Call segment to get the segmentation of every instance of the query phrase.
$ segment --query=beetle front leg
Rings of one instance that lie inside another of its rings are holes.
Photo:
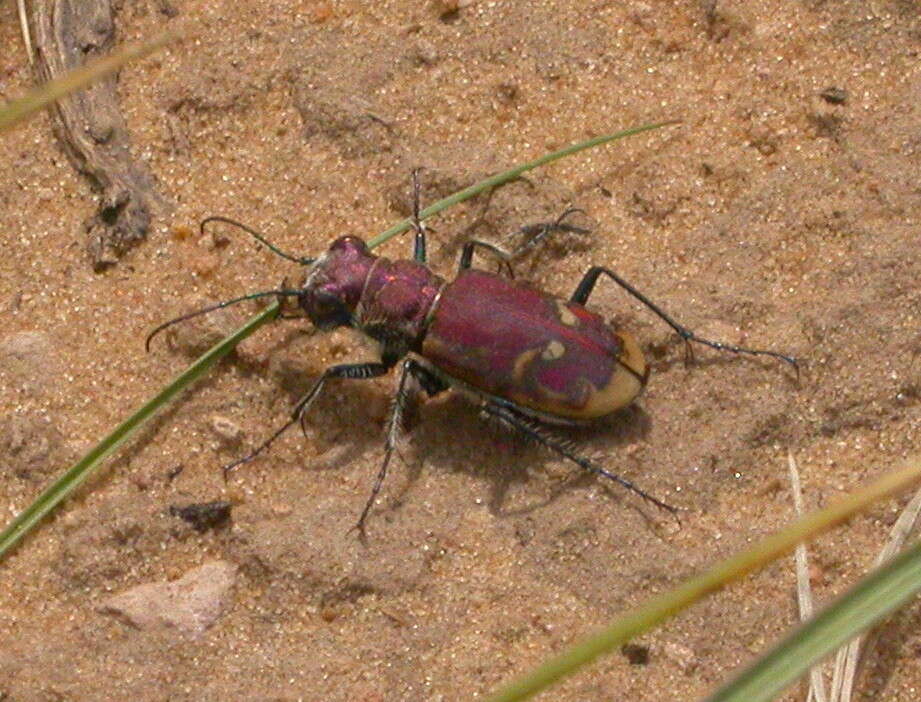
[[[510,278],[514,278],[514,274],[511,264],[512,255],[489,243],[479,240],[470,240],[464,244],[458,266],[458,273],[471,268],[474,250],[479,247],[490,252],[498,258],[500,262],[500,267],[505,266]]]
[[[354,528],[364,537],[366,532],[364,526],[367,517],[376,500],[387,474],[390,461],[403,426],[404,413],[411,398],[413,390],[408,380],[415,375],[415,367],[419,365],[413,359],[405,359],[402,364],[397,382],[397,388],[393,400],[390,414],[387,421],[384,458],[375,480],[371,493]]]
[[[571,297],[570,301],[584,306],[593,291],[599,277],[604,274],[643,304],[675,330],[686,343],[693,342],[699,343],[721,351],[759,356],[768,356],[780,359],[790,364],[795,368],[798,376],[799,368],[797,360],[791,356],[772,351],[746,348],[722,342],[709,340],[699,337],[690,330],[678,323],[647,297],[610,269],[598,266],[593,266],[588,270]]]
[[[494,401],[486,401],[482,408],[485,413],[500,420],[505,425],[517,431],[529,439],[547,448],[584,469],[613,481],[659,508],[668,511],[677,518],[677,509],[654,497],[623,477],[610,472],[588,459],[578,455],[572,451],[567,441],[555,436],[540,424],[505,405]]]
[[[413,196],[411,221],[415,232],[414,247],[414,260],[423,264],[427,262],[426,247],[426,230],[420,218],[420,194],[421,188],[418,175],[422,168],[415,168],[412,172]]]
[[[304,417],[312,404],[323,388],[327,380],[335,378],[350,379],[366,379],[378,377],[385,374],[391,369],[393,364],[374,362],[355,364],[343,364],[330,367],[317,379],[309,391],[298,401],[293,410],[291,419],[287,422],[258,447],[248,455],[223,467],[225,477],[236,468],[251,461],[266,449],[289,428],[299,421],[303,424]]]

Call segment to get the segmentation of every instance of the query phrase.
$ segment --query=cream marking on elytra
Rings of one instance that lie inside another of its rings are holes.
[[[541,354],[541,359],[548,361],[556,360],[562,357],[565,353],[565,347],[559,340],[551,340],[543,350]]]
[[[538,349],[531,349],[520,354],[515,360],[512,371],[512,377],[519,383],[524,377],[530,364],[538,354]]]
[[[568,308],[567,303],[563,300],[558,300],[556,301],[559,319],[561,323],[567,326],[574,327],[578,326],[578,319],[574,313]]]

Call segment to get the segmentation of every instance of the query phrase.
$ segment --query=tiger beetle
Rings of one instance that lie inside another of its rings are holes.
[[[413,260],[393,260],[372,254],[363,240],[354,236],[339,237],[320,258],[296,257],[280,250],[251,228],[219,215],[202,220],[201,232],[211,221],[237,225],[278,255],[307,267],[303,286],[259,292],[221,302],[161,324],[147,336],[147,349],[153,337],[171,325],[236,303],[262,297],[292,298],[319,331],[351,326],[380,344],[380,361],[340,364],[327,368],[295,406],[289,420],[249,454],[224,467],[225,474],[255,458],[296,422],[306,433],[305,415],[328,381],[335,379],[359,380],[381,377],[399,365],[394,399],[387,423],[383,461],[355,528],[361,532],[383,484],[409,402],[420,390],[432,397],[452,387],[475,401],[485,415],[588,471],[612,480],[655,506],[676,515],[678,510],[580,454],[550,426],[584,424],[611,414],[633,402],[646,385],[651,371],[632,333],[614,327],[585,306],[600,277],[609,278],[665,322],[684,340],[689,355],[692,342],[726,352],[778,358],[798,369],[797,359],[775,351],[752,349],[701,338],[675,320],[615,272],[602,266],[591,266],[567,300],[511,278],[511,255],[486,242],[471,239],[463,247],[456,276],[450,283],[427,267],[426,232],[419,215],[419,182],[413,172],[413,224],[415,232]],[[473,254],[478,248],[495,256],[509,276],[472,268]],[[567,210],[556,222],[543,226],[538,237],[554,229],[578,230],[562,222],[573,210]]]

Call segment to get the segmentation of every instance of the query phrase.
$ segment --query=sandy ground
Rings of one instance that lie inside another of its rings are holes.
[[[299,271],[230,229],[200,239],[196,222],[213,213],[239,218],[295,253],[315,254],[339,234],[374,235],[405,214],[411,168],[425,166],[427,202],[493,172],[587,137],[654,120],[681,117],[683,125],[573,157],[432,222],[431,265],[450,276],[462,241],[472,235],[512,247],[517,228],[579,206],[591,234],[559,236],[518,268],[549,291],[566,295],[591,263],[610,265],[701,335],[788,352],[804,359],[801,383],[782,364],[697,351],[697,363],[685,368],[682,346],[666,326],[602,282],[593,307],[637,332],[655,368],[642,401],[597,427],[573,433],[584,451],[682,510],[682,527],[646,504],[484,424],[463,398],[448,396],[426,403],[370,519],[367,546],[350,533],[377,471],[392,379],[333,387],[311,415],[306,439],[295,431],[225,484],[219,468],[267,436],[324,366],[372,353],[348,332],[310,336],[306,323],[280,323],[260,332],[109,462],[108,470],[0,565],[0,699],[19,700],[457,700],[477,698],[623,611],[785,524],[793,514],[786,478],[787,451],[800,461],[807,505],[815,507],[891,468],[921,446],[921,190],[921,14],[908,0],[621,3],[600,0],[448,3],[410,2],[193,2],[148,0],[124,5],[117,22],[123,40],[145,37],[173,22],[188,21],[197,35],[121,72],[120,91],[137,158],[147,163],[169,203],[147,240],[104,274],[90,270],[81,233],[96,197],[53,140],[47,115],[3,137],[0,182],[0,504],[8,520],[60,471],[189,363],[195,352],[248,317],[255,303],[189,326],[144,354],[143,337],[155,324],[205,303],[272,286]],[[637,642],[649,657],[614,655],[543,696],[547,700],[693,700],[782,634],[796,619],[792,559],[712,598]],[[99,609],[111,595],[140,584],[174,580],[209,561],[229,562],[233,585],[214,624],[198,636],[167,627],[137,627]],[[885,627],[862,684],[864,699],[915,701],[921,693],[921,608],[914,602]],[[813,583],[822,601],[841,591],[870,565],[900,507],[890,502],[814,545]],[[31,81],[12,2],[0,5],[0,97],[19,95]],[[198,533],[168,508],[220,499],[233,502],[231,524]],[[411,245],[406,236],[383,247],[388,256],[405,256]]]

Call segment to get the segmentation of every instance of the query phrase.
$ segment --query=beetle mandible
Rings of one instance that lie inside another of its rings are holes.
[[[602,418],[632,403],[646,385],[650,371],[637,342],[627,330],[615,328],[585,306],[600,277],[609,278],[667,323],[688,345],[693,342],[731,353],[775,357],[798,369],[797,359],[775,351],[752,349],[701,338],[675,320],[611,269],[592,265],[567,300],[510,278],[471,267],[476,248],[493,253],[511,273],[510,255],[488,243],[472,239],[463,246],[456,277],[449,282],[427,267],[426,232],[419,215],[419,182],[413,172],[413,200],[414,254],[412,260],[393,260],[372,254],[363,240],[352,235],[336,239],[320,258],[299,258],[283,252],[248,227],[225,217],[208,217],[200,227],[215,221],[238,225],[278,255],[308,267],[301,288],[264,291],[222,302],[163,323],[151,332],[146,343],[165,328],[195,316],[258,297],[291,297],[319,331],[349,325],[380,344],[380,361],[334,365],[326,369],[294,407],[291,419],[248,455],[224,467],[226,473],[256,457],[292,425],[304,422],[309,408],[329,380],[379,378],[399,365],[394,402],[387,422],[384,458],[356,527],[363,535],[365,522],[384,482],[414,383],[430,397],[452,387],[477,401],[484,415],[491,417],[584,469],[614,481],[658,507],[676,514],[675,508],[572,450],[570,443],[549,429],[549,425],[583,424]],[[568,210],[556,222],[545,226],[560,228]]]

